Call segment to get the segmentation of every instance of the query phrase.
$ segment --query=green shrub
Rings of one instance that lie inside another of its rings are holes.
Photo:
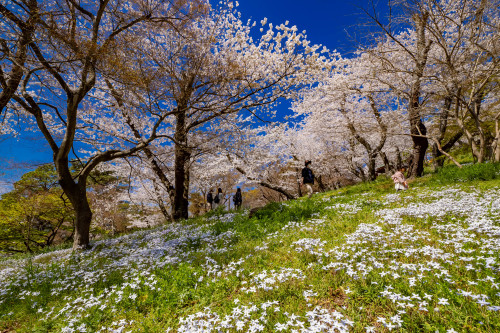
[[[500,178],[500,163],[482,163],[478,164],[464,165],[461,169],[453,165],[446,166],[439,170],[435,178],[439,183],[465,182],[469,181],[480,180],[490,180]]]

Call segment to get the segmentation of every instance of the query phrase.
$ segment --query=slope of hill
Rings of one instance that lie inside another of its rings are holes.
[[[216,214],[93,243],[92,250],[72,254],[70,249],[51,252],[29,258],[0,262],[0,331],[7,332],[254,332],[262,331],[327,332],[439,331],[500,332],[500,265],[500,180],[466,182],[451,186],[438,185],[428,178],[413,183],[410,191],[395,193],[389,181],[360,185],[293,201],[271,204],[248,219],[247,212]]]

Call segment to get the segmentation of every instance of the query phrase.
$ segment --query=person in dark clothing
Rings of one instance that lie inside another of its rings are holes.
[[[213,191],[211,190],[209,190],[209,193],[207,195],[207,202],[208,202],[210,206],[210,210],[214,209],[213,208]]]
[[[306,160],[305,162],[305,166],[302,170],[303,185],[306,187],[309,199],[313,194],[313,190],[312,186],[314,183],[314,175],[312,171],[309,167],[310,166],[312,162],[310,160]]]
[[[233,201],[236,209],[240,209],[242,204],[242,196],[241,189],[239,188],[237,188],[237,190],[234,196],[233,197]]]
[[[222,189],[220,188],[218,188],[217,194],[215,196],[213,202],[215,205],[214,209],[218,209],[219,207],[223,206],[224,203],[222,202],[223,196]]]

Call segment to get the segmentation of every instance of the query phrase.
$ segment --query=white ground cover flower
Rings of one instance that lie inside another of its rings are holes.
[[[270,328],[268,324],[269,317],[274,314],[273,307],[280,304],[276,301],[269,301],[258,306],[253,304],[236,306],[232,309],[231,314],[222,316],[214,312],[209,308],[191,315],[181,318],[177,332],[188,332],[193,333],[237,331],[247,332],[276,331],[287,331],[308,333],[317,332],[348,332],[354,323],[337,311],[324,309],[319,306],[301,316],[294,314],[286,314],[288,320],[275,322]]]
[[[328,253],[325,253],[324,247],[327,241],[323,241],[320,239],[305,238],[297,241],[293,243],[295,251],[300,252],[307,252],[307,253],[319,256],[328,256]]]
[[[350,203],[338,203],[331,206],[325,208],[325,209],[330,210],[339,210],[345,212],[343,213],[355,214],[362,210],[362,207],[361,202],[357,201]]]
[[[330,250],[331,262],[323,266],[324,271],[333,269],[343,272],[354,279],[381,278],[392,280],[394,285],[402,290],[398,292],[390,285],[379,295],[390,300],[402,310],[414,307],[425,313],[439,305],[440,311],[452,305],[449,299],[438,294],[434,295],[422,294],[419,290],[434,287],[427,284],[436,277],[447,284],[450,292],[463,296],[490,311],[500,311],[500,298],[496,295],[494,300],[491,292],[487,295],[482,294],[493,288],[497,289],[500,285],[498,277],[499,267],[500,234],[499,219],[500,214],[499,191],[493,190],[483,193],[473,190],[469,192],[451,188],[421,196],[426,198],[426,202],[410,203],[402,207],[381,209],[375,213],[381,218],[378,224],[360,224],[354,233],[346,236],[345,244]],[[474,282],[461,274],[453,275],[449,273],[457,262],[463,262],[463,267],[469,270],[473,269],[478,277]],[[407,216],[424,222],[429,216],[434,219],[454,222],[436,223],[430,226],[430,231],[420,230],[419,225],[408,222]],[[400,317],[397,322],[384,319],[383,324],[390,330],[401,326],[404,317]],[[458,281],[466,282],[478,292],[465,291],[456,287]],[[395,203],[394,195],[390,195],[386,205]],[[437,242],[431,245],[427,240],[437,236]]]
[[[280,238],[283,232],[298,230],[309,231],[314,231],[319,226],[323,225],[327,222],[325,218],[314,218],[306,221],[301,222],[291,221],[281,228],[281,232],[279,231],[272,233],[268,234],[267,238],[270,239]]]
[[[138,295],[134,290],[148,289],[157,290],[157,282],[153,273],[157,269],[182,262],[189,262],[194,255],[200,252],[206,255],[227,252],[234,236],[231,230],[217,235],[205,227],[177,224],[170,224],[159,228],[142,231],[112,239],[94,241],[90,250],[72,254],[71,249],[58,251],[33,257],[30,262],[25,261],[13,261],[0,271],[0,303],[18,296],[16,290],[33,284],[50,285],[50,297],[57,297],[71,291],[79,290],[78,296],[71,297],[65,296],[65,305],[59,309],[49,308],[38,310],[45,318],[66,318],[67,323],[95,310],[110,308],[123,301],[135,302]],[[120,274],[123,280],[122,284],[112,286],[103,290],[95,287],[113,272]],[[35,301],[39,294],[26,292],[20,296]],[[33,268],[29,271],[25,270],[26,265]],[[77,328],[68,325],[68,330]]]
[[[247,293],[257,292],[257,290],[262,290],[267,291],[279,288],[279,284],[281,284],[293,279],[298,280],[304,280],[306,277],[300,269],[286,268],[282,268],[278,271],[274,270],[267,271],[265,270],[260,273],[254,275],[247,285],[250,287],[242,287],[241,290]]]
[[[416,203],[410,193],[387,195],[383,203],[383,209],[374,212],[380,219],[375,223],[360,223],[352,234],[345,235],[344,243],[328,249],[328,241],[315,236],[315,231],[324,227],[327,220],[320,214],[307,221],[289,222],[278,232],[268,235],[269,239],[282,237],[299,231],[311,231],[311,238],[300,238],[291,244],[291,253],[307,253],[315,256],[311,272],[329,275],[331,270],[346,275],[343,292],[351,297],[356,296],[356,283],[364,284],[376,291],[376,295],[393,305],[394,311],[379,318],[379,323],[365,323],[356,329],[372,331],[380,324],[388,330],[396,330],[404,326],[412,311],[432,315],[443,313],[456,304],[457,298],[467,306],[477,306],[483,311],[493,312],[500,311],[500,256],[500,192],[496,189],[484,192],[450,188],[439,191],[418,193]],[[17,298],[29,301],[35,311],[39,311],[42,318],[60,318],[66,325],[63,331],[72,332],[89,329],[82,325],[82,318],[92,312],[117,310],[124,304],[133,304],[139,300],[143,291],[160,291],[155,271],[180,263],[196,262],[203,271],[195,280],[203,284],[236,276],[242,287],[237,290],[247,297],[260,296],[283,287],[291,282],[300,281],[300,285],[308,285],[308,276],[300,269],[290,267],[254,272],[248,270],[248,259],[258,251],[270,251],[278,241],[272,240],[255,247],[244,257],[221,262],[224,253],[231,249],[235,236],[232,231],[216,234],[207,226],[173,224],[139,232],[113,239],[92,242],[92,250],[74,254],[68,249],[34,257],[31,261],[5,261],[0,269],[0,302]],[[335,310],[312,306],[320,293],[316,287],[304,287],[300,301],[311,307],[309,312],[289,314],[282,312],[283,305],[274,300],[256,304],[235,301],[231,314],[221,314],[210,308],[181,318],[178,326],[172,329],[181,332],[211,332],[240,330],[246,332],[273,331],[317,332],[336,331],[345,332],[353,330],[354,324],[343,311],[351,306],[349,298]],[[27,288],[31,284],[50,284],[51,297],[64,297],[64,303],[57,308],[42,306],[40,290]],[[330,206],[344,214],[354,214],[368,201],[365,195],[358,201]],[[131,323],[120,324],[103,326],[102,332],[124,332]],[[120,274],[122,281],[104,289],[98,287],[101,282],[110,279],[111,274]],[[227,214],[222,217],[213,217],[209,223],[232,223],[235,215]],[[276,320],[278,314],[287,316],[286,320]],[[442,287],[445,291],[434,288],[437,280]],[[68,291],[78,290],[77,295]],[[361,308],[357,312],[367,311]]]
[[[206,261],[203,267],[205,269],[207,277],[227,277],[233,274],[239,278],[244,270],[240,268],[245,262],[245,258],[242,258],[237,261],[233,261],[222,267],[214,260],[212,258],[206,257]]]

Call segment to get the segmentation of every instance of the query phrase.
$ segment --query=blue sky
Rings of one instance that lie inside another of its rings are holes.
[[[296,25],[300,31],[305,30],[309,40],[316,44],[323,44],[331,50],[336,49],[343,54],[351,52],[356,48],[356,39],[360,39],[360,25],[366,22],[366,16],[362,13],[361,6],[367,6],[369,2],[366,0],[346,1],[332,0],[241,0],[238,7],[244,20],[251,18],[259,23],[262,18],[267,17],[269,22],[273,23],[274,25],[283,23],[288,20],[290,26]]]
[[[305,30],[309,40],[314,43],[324,45],[331,50],[336,50],[345,55],[349,55],[356,47],[359,42],[363,42],[365,28],[363,27],[368,20],[359,6],[366,6],[370,3],[365,0],[348,1],[328,0],[240,0],[238,9],[242,14],[242,20],[252,19],[258,22],[265,17],[274,25],[283,23],[288,20],[290,26],[296,25],[300,31]],[[22,174],[32,169],[37,165],[44,163],[51,162],[52,153],[44,139],[38,140],[35,134],[27,133],[21,133],[21,140],[10,137],[0,137],[0,194],[8,188],[10,183],[19,179]]]

